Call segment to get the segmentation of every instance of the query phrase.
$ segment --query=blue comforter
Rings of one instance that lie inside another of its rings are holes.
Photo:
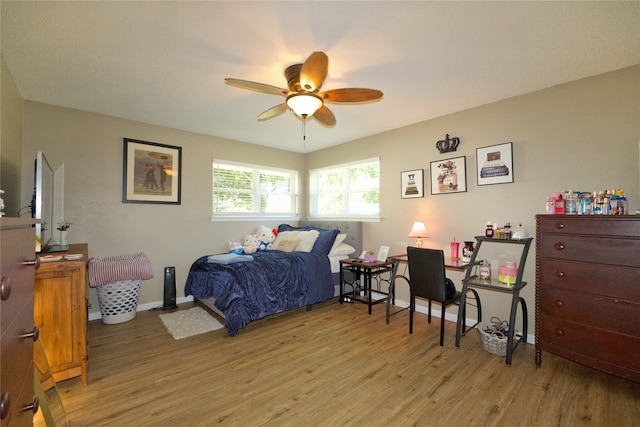
[[[225,314],[225,326],[231,336],[236,335],[238,331],[250,322],[281,311],[294,309],[332,298],[334,294],[334,289],[328,256],[313,252],[283,252],[275,250],[252,253],[253,261],[239,262],[228,264],[210,262],[206,255],[195,261],[190,270],[185,286],[185,296],[192,295],[198,299],[215,298],[215,306]]]

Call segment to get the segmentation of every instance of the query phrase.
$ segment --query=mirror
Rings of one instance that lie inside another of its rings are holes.
[[[39,401],[40,408],[34,415],[33,423],[34,427],[68,427],[68,420],[51,370],[41,340],[34,341],[33,355],[34,369],[34,392]]]

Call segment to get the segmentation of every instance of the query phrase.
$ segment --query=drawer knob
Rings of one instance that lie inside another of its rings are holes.
[[[20,338],[33,338],[33,340],[34,342],[38,340],[39,336],[39,329],[37,325],[33,327],[33,332],[31,332],[21,335]]]
[[[561,278],[563,278],[565,276],[564,272],[560,271],[558,271],[555,273],[556,277]]]
[[[3,276],[0,281],[0,298],[3,302],[9,298],[11,291],[11,278],[6,276]]]
[[[564,335],[564,331],[562,329],[558,329],[556,330],[556,334],[558,337],[562,337]]]
[[[558,300],[557,299],[556,304],[558,307],[562,307],[564,306],[564,302],[560,300]]]
[[[33,402],[21,408],[21,412],[33,411],[34,415],[38,411],[39,407],[39,400],[37,397],[33,397]]]
[[[561,250],[565,249],[565,244],[562,242],[557,242],[556,244],[555,242],[554,248],[557,250]]]
[[[2,395],[0,399],[0,419],[5,419],[8,415],[10,411],[11,399],[10,393],[4,392],[6,393],[2,393]]]
[[[32,265],[37,269],[39,268],[41,264],[41,260],[40,256],[36,256],[34,260],[31,260],[25,261],[21,264],[26,265]]]
[[[556,229],[564,229],[565,227],[564,223],[556,223],[555,226]]]

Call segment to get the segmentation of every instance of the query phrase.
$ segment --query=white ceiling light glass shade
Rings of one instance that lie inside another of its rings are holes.
[[[311,116],[323,105],[323,101],[316,95],[312,94],[295,94],[287,98],[286,102],[289,108],[290,108],[298,115],[304,118]]]

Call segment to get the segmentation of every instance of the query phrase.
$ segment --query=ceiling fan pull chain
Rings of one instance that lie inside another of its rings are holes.
[[[302,117],[302,125],[303,141],[306,141],[306,115],[305,113]]]

